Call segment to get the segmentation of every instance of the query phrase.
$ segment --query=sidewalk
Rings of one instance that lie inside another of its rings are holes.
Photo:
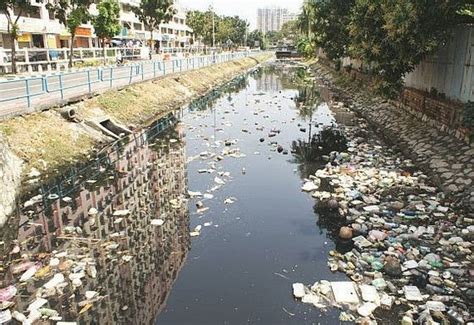
[[[250,56],[252,52],[234,52],[208,56],[194,56],[186,58],[169,60],[142,60],[119,66],[113,65],[94,68],[76,70],[72,72],[52,73],[39,76],[26,76],[0,82],[0,120],[14,116],[41,110],[58,105],[63,105],[69,102],[79,100],[107,90],[123,87],[131,84],[161,77],[169,74],[202,68],[214,64],[221,63]]]
[[[25,72],[14,75],[12,74],[0,75],[0,82],[16,80],[28,78],[39,78],[43,77],[76,72],[86,71],[90,70],[94,70],[105,67],[108,68],[117,66],[115,63],[114,64],[100,65],[96,66],[76,68],[74,67],[70,69],[58,71],[29,72]],[[160,61],[164,59],[165,54],[154,54],[151,59],[145,59],[125,60],[123,65],[126,66],[132,65],[138,63],[152,61]],[[205,53],[200,53],[197,55],[193,55],[185,57],[181,56],[173,56],[168,60],[178,59],[182,59],[203,56]],[[113,58],[109,58],[108,57],[109,61],[113,61]],[[228,53],[227,51],[222,53]]]

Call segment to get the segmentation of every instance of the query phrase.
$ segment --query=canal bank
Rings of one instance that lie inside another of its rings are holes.
[[[337,117],[338,112],[358,117],[352,127],[343,121],[348,142],[347,149],[337,150],[327,157],[328,164],[311,175],[304,187],[316,200],[317,212],[324,216],[324,211],[331,211],[330,217],[339,222],[333,230],[333,237],[354,246],[346,250],[339,248],[329,253],[328,266],[332,271],[345,273],[351,280],[339,282],[319,277],[317,282],[294,282],[293,295],[304,303],[323,310],[333,307],[343,307],[339,320],[375,325],[380,319],[383,324],[444,323],[469,323],[472,319],[472,243],[474,228],[468,191],[466,198],[461,191],[447,191],[435,176],[437,171],[420,163],[412,151],[419,151],[413,143],[426,143],[432,146],[446,145],[456,140],[430,130],[419,121],[404,121],[403,113],[388,109],[389,103],[360,90],[363,85],[351,84],[341,88],[338,75],[324,67],[317,65],[311,67],[320,86],[320,91]],[[457,159],[462,173],[466,173],[462,163],[473,162],[469,147],[458,143],[459,147],[440,149],[437,157],[431,152],[423,150],[429,159]],[[418,125],[420,130],[411,132]],[[470,178],[463,177],[463,183]]]
[[[347,76],[343,75],[320,63],[310,64],[311,68],[324,82],[331,90],[331,100],[342,102],[351,110],[368,121],[370,126],[376,129],[378,134],[384,137],[387,142],[398,147],[407,157],[413,159],[414,163],[426,173],[434,183],[442,188],[445,194],[467,213],[472,217],[474,213],[474,142],[469,144],[453,135],[440,130],[440,126],[435,127],[427,123],[400,107],[399,103],[376,96],[363,84],[359,81],[349,80]]]
[[[272,58],[272,54],[255,54],[254,56],[211,66],[202,69],[173,74],[162,78],[137,84],[120,90],[114,90],[63,108],[59,111],[53,110],[21,116],[0,122],[0,137],[2,137],[2,149],[5,154],[23,162],[22,172],[25,180],[30,182],[39,181],[43,175],[56,174],[63,168],[76,164],[82,159],[94,156],[101,148],[117,139],[121,132],[136,131],[148,125],[154,120],[185,105],[193,99],[203,95],[218,85],[227,81],[256,65]],[[10,164],[0,164],[2,187],[11,188],[11,184],[19,182],[17,167]],[[10,195],[5,195],[0,198],[0,216],[6,215],[5,211],[11,211],[13,202]],[[4,222],[2,217],[0,224]]]

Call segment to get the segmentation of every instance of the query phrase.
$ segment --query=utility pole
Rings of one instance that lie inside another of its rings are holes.
[[[248,36],[248,30],[249,24],[246,20],[245,34],[244,43],[245,48],[247,46]]]
[[[212,39],[213,37],[212,43],[214,49],[215,47],[215,15],[213,7],[213,5],[211,5],[212,11],[212,26],[213,32]]]

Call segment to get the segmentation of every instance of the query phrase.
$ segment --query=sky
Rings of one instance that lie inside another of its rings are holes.
[[[256,28],[257,13],[257,9],[271,6],[275,6],[289,9],[292,12],[298,12],[302,4],[303,0],[179,0],[179,3],[183,6],[190,9],[207,10],[212,3],[215,9],[218,14],[229,15],[237,15],[246,20],[250,23],[250,28],[252,29]]]

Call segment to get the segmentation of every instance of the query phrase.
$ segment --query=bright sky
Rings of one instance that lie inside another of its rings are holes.
[[[252,29],[256,28],[257,13],[257,9],[271,6],[275,6],[288,9],[292,12],[298,12],[304,0],[179,0],[179,3],[183,6],[190,9],[207,10],[211,4],[214,6],[215,10],[218,14],[231,15],[237,15],[246,20],[250,23],[250,28]]]

